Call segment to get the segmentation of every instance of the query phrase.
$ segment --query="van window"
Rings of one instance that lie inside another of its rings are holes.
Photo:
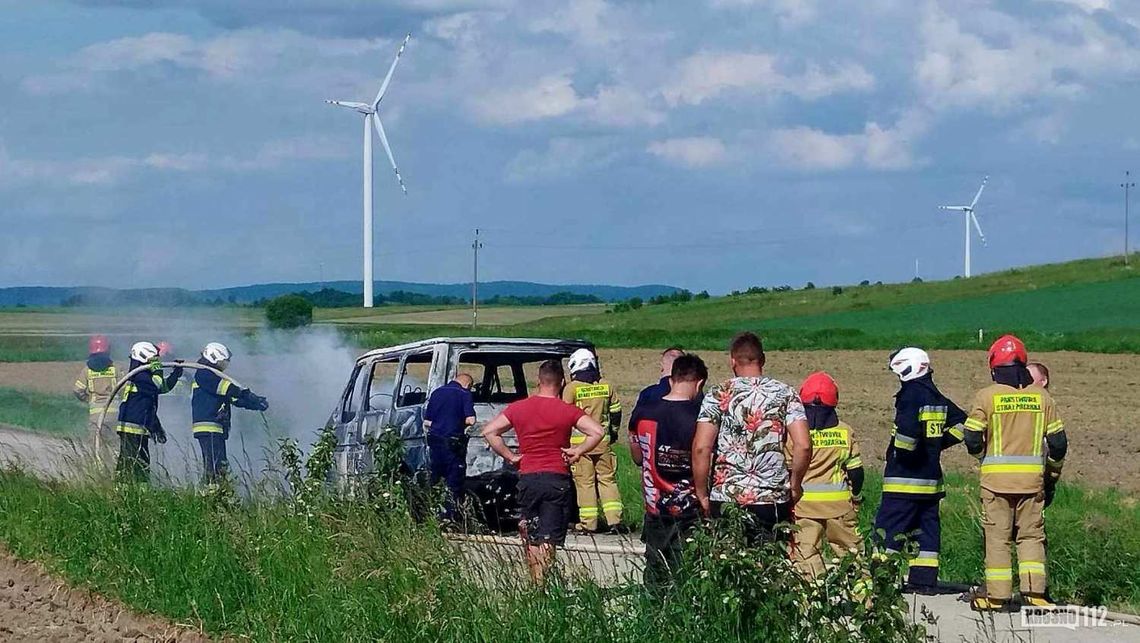
[[[422,404],[427,401],[427,391],[434,352],[427,352],[408,355],[402,371],[396,407],[407,407]]]

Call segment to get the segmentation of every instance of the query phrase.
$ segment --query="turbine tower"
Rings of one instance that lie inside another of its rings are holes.
[[[363,115],[364,119],[363,144],[363,235],[364,243],[363,258],[364,308],[370,308],[374,306],[373,283],[373,179],[372,131],[373,125],[386,152],[400,187],[406,196],[407,191],[397,166],[378,113],[379,106],[386,92],[400,58],[411,36],[410,32],[402,42],[390,67],[373,101],[369,103],[327,100],[326,103],[351,109]]]
[[[971,275],[971,220],[983,245],[985,245],[986,241],[975,213],[975,208],[985,187],[988,180],[988,175],[984,177],[977,192],[969,206],[939,206],[940,210],[956,211],[960,211],[964,213],[965,236],[964,269],[964,277],[968,279]]]

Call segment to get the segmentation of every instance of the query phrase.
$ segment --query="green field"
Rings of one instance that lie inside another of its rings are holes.
[[[0,387],[0,424],[20,427],[37,431],[62,435],[77,435],[83,431],[89,418],[87,405],[79,402],[72,396],[55,394],[51,394]]]

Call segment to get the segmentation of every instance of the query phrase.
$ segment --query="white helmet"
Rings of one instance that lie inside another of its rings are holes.
[[[202,355],[207,361],[216,366],[222,362],[230,360],[231,354],[228,348],[223,344],[216,342],[211,342],[206,345],[202,351]]]
[[[153,343],[144,341],[135,343],[130,350],[130,356],[132,360],[142,363],[146,363],[151,361],[159,356],[159,350]]]
[[[592,367],[597,369],[597,361],[593,352],[588,349],[582,348],[575,351],[570,357],[568,363],[569,369],[571,374],[585,370]]]
[[[930,372],[930,357],[924,350],[913,347],[905,347],[891,354],[889,364],[890,370],[896,374],[902,382],[913,380],[922,377]]]

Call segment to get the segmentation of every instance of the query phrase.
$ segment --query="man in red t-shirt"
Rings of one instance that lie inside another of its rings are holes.
[[[519,470],[518,499],[523,520],[522,525],[527,543],[527,560],[530,573],[535,582],[541,582],[547,568],[552,564],[554,548],[564,543],[569,519],[570,492],[573,487],[569,466],[598,445],[606,434],[603,426],[576,406],[562,401],[561,393],[565,383],[565,376],[561,361],[548,359],[539,366],[539,389],[531,397],[511,404],[499,415],[484,426],[482,433],[492,450]],[[505,445],[502,435],[513,428],[516,432],[519,448],[518,455]],[[570,447],[571,430],[575,428],[586,436],[586,441],[574,447]]]

